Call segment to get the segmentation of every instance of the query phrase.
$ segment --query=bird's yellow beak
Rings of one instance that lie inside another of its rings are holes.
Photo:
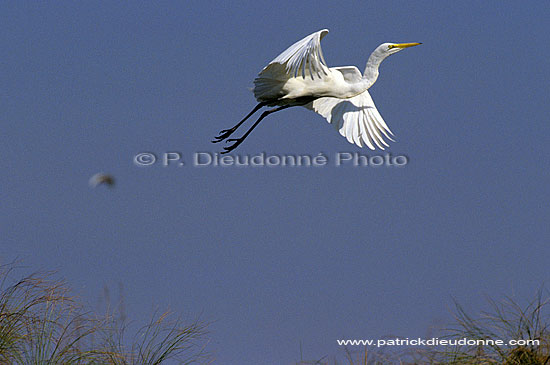
[[[392,48],[401,48],[401,49],[410,47],[415,46],[422,44],[423,43],[404,43],[400,44],[396,44],[389,47]]]

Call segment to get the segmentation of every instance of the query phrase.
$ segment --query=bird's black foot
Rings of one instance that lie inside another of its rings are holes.
[[[230,128],[232,129],[228,129],[220,131],[218,136],[214,137],[216,139],[211,141],[213,143],[217,143],[222,141],[229,137],[235,130],[235,128]]]
[[[232,151],[240,145],[244,140],[244,138],[240,138],[236,139],[228,139],[226,142],[226,143],[231,142],[236,142],[231,145],[226,147],[223,147],[225,151],[221,152],[221,154],[225,154],[230,152]]]

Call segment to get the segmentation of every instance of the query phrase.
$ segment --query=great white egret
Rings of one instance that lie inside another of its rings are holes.
[[[361,147],[366,146],[373,150],[377,147],[381,149],[389,146],[384,140],[383,136],[393,141],[391,137],[392,133],[377,110],[368,90],[377,80],[379,73],[378,69],[382,61],[389,56],[403,49],[421,44],[422,43],[384,43],[377,47],[368,59],[363,76],[356,66],[328,67],[324,59],[320,43],[321,39],[329,32],[326,28],[310,35],[295,43],[274,59],[262,70],[254,81],[253,93],[259,103],[246,117],[233,127],[222,131],[212,142],[216,143],[225,140],[235,143],[224,148],[224,153],[228,153],[240,145],[258,124],[271,113],[295,106],[303,106],[320,114],[336,127],[342,136],[346,137],[348,141]],[[226,139],[252,115],[264,106],[275,107],[262,113],[255,123],[240,139]]]

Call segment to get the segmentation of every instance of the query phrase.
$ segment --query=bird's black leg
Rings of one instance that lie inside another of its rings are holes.
[[[216,139],[210,142],[214,143],[218,143],[227,138],[241,125],[252,115],[261,108],[266,105],[268,104],[264,102],[260,102],[248,115],[232,128],[220,131],[218,136],[214,138]]]
[[[270,114],[287,108],[295,105],[290,105],[285,105],[263,112],[256,122],[252,125],[252,126],[241,138],[235,139],[229,139],[225,142],[236,142],[231,145],[226,147],[224,147],[225,152],[221,152],[221,154],[225,154],[230,152],[240,145],[252,131],[260,122],[263,119]]]

